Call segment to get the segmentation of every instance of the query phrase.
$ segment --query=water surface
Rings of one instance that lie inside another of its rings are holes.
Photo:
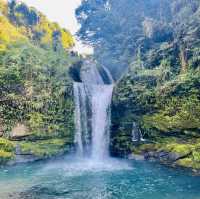
[[[104,162],[95,162],[85,159],[76,159],[69,157],[64,160],[59,160],[48,162],[40,162],[15,166],[7,168],[0,168],[0,199],[134,199],[200,199],[200,178],[182,170],[176,170],[162,166],[158,164],[140,161],[139,162],[114,159],[110,159]]]

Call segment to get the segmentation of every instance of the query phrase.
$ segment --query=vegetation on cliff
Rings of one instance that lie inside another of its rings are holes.
[[[144,37],[141,44],[134,56],[134,60],[130,65],[128,73],[119,81],[115,91],[113,105],[113,152],[117,151],[120,153],[128,153],[132,151],[137,151],[137,147],[146,149],[139,152],[164,152],[168,153],[170,152],[179,154],[179,158],[174,163],[185,167],[200,168],[199,158],[200,118],[200,84],[199,47],[199,30],[200,26],[199,22],[200,4],[196,1],[192,1],[185,3],[188,1],[174,1],[169,3],[169,17],[171,12],[174,16],[168,20],[164,17],[156,18],[152,15],[148,16],[143,22],[143,31],[140,32]],[[134,147],[131,139],[132,133],[132,122],[135,121],[140,125],[144,138],[154,144],[150,144],[139,145]],[[122,139],[127,141],[125,145],[124,141],[121,145],[115,141]],[[170,137],[170,143],[168,144],[164,141]],[[168,31],[172,30],[172,35],[167,35]],[[161,29],[163,25],[168,27],[168,29]],[[126,145],[126,150],[121,146]]]
[[[60,27],[58,24],[50,22],[45,16],[34,8],[30,8],[23,3],[12,1],[8,3],[1,0],[0,3],[0,137],[3,137],[0,146],[0,163],[4,163],[10,159],[15,158],[15,154],[16,146],[21,146],[22,152],[29,151],[34,155],[47,157],[61,152],[61,149],[70,145],[73,140],[73,131],[74,127],[73,120],[73,103],[72,86],[68,71],[70,66],[80,58],[70,53],[70,49],[74,44],[74,40],[71,34],[66,30]],[[11,145],[15,147],[3,147]]]
[[[5,50],[6,46],[12,42],[17,41],[20,39],[24,39],[26,38],[34,44],[41,47],[47,49],[52,47],[55,51],[57,48],[61,48],[68,49],[74,45],[74,40],[70,32],[65,29],[60,27],[57,23],[50,22],[42,13],[33,8],[28,7],[27,5],[21,2],[17,2],[14,0],[8,2],[1,0],[0,3],[0,23],[1,27],[0,38],[1,48]]]

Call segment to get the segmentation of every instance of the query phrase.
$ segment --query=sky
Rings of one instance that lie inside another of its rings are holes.
[[[36,8],[43,13],[52,21],[57,22],[63,27],[67,29],[74,35],[78,30],[80,26],[77,22],[75,15],[75,9],[81,4],[81,0],[32,0],[20,0],[28,5]],[[84,45],[83,45],[81,41],[77,41],[74,50],[75,50],[82,54],[91,54],[92,52],[92,48],[88,46]]]

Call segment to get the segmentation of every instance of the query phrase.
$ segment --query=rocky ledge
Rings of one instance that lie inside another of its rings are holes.
[[[151,160],[160,162],[160,163],[168,165],[174,167],[181,167],[190,169],[194,172],[200,174],[200,140],[196,139],[197,140],[187,140],[187,142],[182,141],[184,140],[172,139],[163,139],[162,142],[156,143],[148,143],[146,144],[144,143],[135,147],[134,148],[132,152],[129,156],[129,159],[142,160]]]
[[[28,141],[26,140],[22,141],[12,141],[4,138],[0,138],[0,165],[11,165],[21,163],[31,162],[46,159],[53,157],[62,155],[65,153],[69,152],[71,145],[65,140],[68,140],[64,138],[56,139],[52,139]]]

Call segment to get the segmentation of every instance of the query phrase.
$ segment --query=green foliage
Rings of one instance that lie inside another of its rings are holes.
[[[41,113],[35,112],[33,112],[29,114],[28,117],[29,118],[28,122],[29,126],[32,131],[37,130],[41,128],[42,128],[43,122],[44,118],[43,120],[43,115]]]
[[[131,136],[126,133],[122,131],[121,132],[117,134],[118,135],[113,138],[113,140],[112,138],[110,142],[111,148],[111,154],[116,156],[120,156],[123,157],[127,155],[133,150],[133,146],[130,140],[131,140],[130,138]]]
[[[71,34],[66,30],[61,28],[58,24],[50,22],[44,15],[36,10],[37,9],[29,8],[26,4],[22,3],[16,3],[13,5],[12,1],[9,5],[8,3],[8,8],[10,11],[9,19],[10,17],[11,22],[19,26],[20,28],[20,32],[25,33],[26,36],[35,43],[37,43],[41,46],[46,47],[50,46],[51,47],[55,47],[55,42],[59,42],[62,48],[67,49],[73,46],[74,45],[74,41]],[[58,33],[59,38],[55,41],[55,33]]]
[[[45,50],[23,42],[10,46],[0,61],[0,88],[1,92],[0,97],[1,102],[0,107],[0,114],[5,126],[5,131],[8,132],[11,130],[15,123],[25,121],[32,132],[38,136],[46,137],[72,135],[73,129],[73,108],[72,85],[68,73],[69,66],[78,58],[72,58],[65,54],[65,52],[61,53],[62,52],[57,53],[52,50]]]
[[[157,144],[144,145],[152,150],[157,151],[161,150],[170,151],[162,145],[162,140],[170,137],[181,138],[181,143],[172,142],[178,145],[176,149],[171,145],[167,146],[173,148],[172,152],[184,153],[193,150],[189,139],[195,139],[199,138],[200,122],[200,82],[199,47],[200,41],[197,33],[200,27],[199,20],[199,2],[195,0],[175,1],[164,0],[158,4],[157,0],[151,1],[142,1],[138,4],[136,1],[124,2],[120,1],[118,5],[110,0],[111,7],[109,13],[115,13],[119,4],[121,5],[120,12],[126,8],[129,15],[125,16],[127,25],[132,19],[132,25],[124,29],[119,29],[116,35],[133,48],[131,56],[127,53],[121,53],[121,59],[126,57],[125,61],[130,60],[129,69],[126,74],[117,84],[114,93],[112,108],[112,129],[111,138],[117,141],[115,145],[120,145],[120,151],[129,151],[132,146],[130,133],[132,129],[131,125],[126,127],[122,134],[121,128],[124,128],[124,123],[136,121],[140,126],[142,132],[146,139]],[[122,52],[124,47],[119,42],[111,41],[112,37],[108,37],[101,34],[94,34],[91,39],[92,41],[100,39],[104,42],[103,48],[106,52],[102,54],[101,59],[105,54],[114,55],[109,50],[120,46]],[[80,18],[83,25],[80,34],[89,39],[86,31],[96,18],[107,11],[103,10],[95,14],[85,12],[89,17],[84,19]],[[98,2],[87,1],[79,9],[85,11],[94,8],[85,6],[90,4],[97,6]],[[126,137],[125,143],[130,143],[130,147],[122,146],[120,137]],[[191,155],[187,159],[195,168],[197,163],[193,165],[194,157]],[[116,21],[111,21],[108,26],[121,25]],[[134,23],[133,15],[137,13],[137,22]],[[140,152],[140,147],[136,147],[134,151]],[[115,69],[118,73],[120,69],[115,65]],[[143,14],[141,19],[138,10]],[[90,25],[84,22],[91,21]],[[95,31],[98,26],[94,26],[94,33]],[[197,154],[194,159],[199,159]],[[107,28],[100,30],[105,32]],[[120,67],[125,67],[121,63]],[[148,4],[148,10],[145,9]],[[107,20],[106,16],[103,20]],[[113,48],[109,48],[110,44]],[[109,15],[108,18],[113,17]]]
[[[62,50],[66,50],[70,48],[74,45],[74,40],[70,32],[65,29],[61,28],[58,24],[50,22],[45,16],[34,8],[30,8],[25,4],[21,2],[17,3],[16,1],[11,1],[7,3],[1,0],[0,3],[0,43],[0,51],[4,51],[7,47],[8,44],[21,40],[27,40],[27,38],[33,43],[45,48],[50,48],[58,50],[54,47],[60,44]],[[58,39],[54,39],[55,32],[59,33]]]
[[[116,4],[116,0],[102,1],[87,0],[82,2],[81,6],[76,11],[77,17],[81,25],[79,32],[79,36],[84,40],[93,44],[94,48],[94,54],[100,65],[108,66],[114,78],[118,79],[123,75],[125,70],[127,69],[131,62],[138,60],[138,65],[144,69],[152,69],[156,68],[161,64],[163,59],[167,59],[171,70],[165,69],[165,73],[163,73],[163,78],[169,78],[169,72],[173,71],[174,75],[180,72],[184,73],[191,67],[198,64],[199,57],[197,49],[199,48],[200,39],[199,38],[200,14],[199,5],[200,7],[199,0],[173,0],[175,1],[167,0],[142,0],[138,1],[132,0],[118,0]]]
[[[160,110],[159,113],[156,113],[152,115],[145,115],[143,121],[146,128],[154,128],[164,132],[166,132],[173,131],[171,132],[183,131],[189,129],[200,129],[200,102],[197,96],[191,96],[187,98],[172,97],[171,99],[168,99],[164,106],[164,110]]]
[[[31,151],[34,155],[42,157],[49,157],[68,150],[73,141],[74,131],[74,118],[73,113],[74,111],[72,82],[69,76],[69,67],[80,59],[76,55],[72,56],[66,51],[74,45],[74,40],[70,32],[62,28],[56,23],[51,22],[41,13],[34,8],[30,8],[25,4],[21,2],[11,1],[7,2],[0,0],[0,116],[2,139],[0,137],[0,164],[3,164],[14,157],[15,145],[7,139],[12,139],[12,132],[15,128],[17,124],[24,124],[27,130],[26,141],[17,141],[24,151]],[[16,138],[20,140],[25,138]]]

